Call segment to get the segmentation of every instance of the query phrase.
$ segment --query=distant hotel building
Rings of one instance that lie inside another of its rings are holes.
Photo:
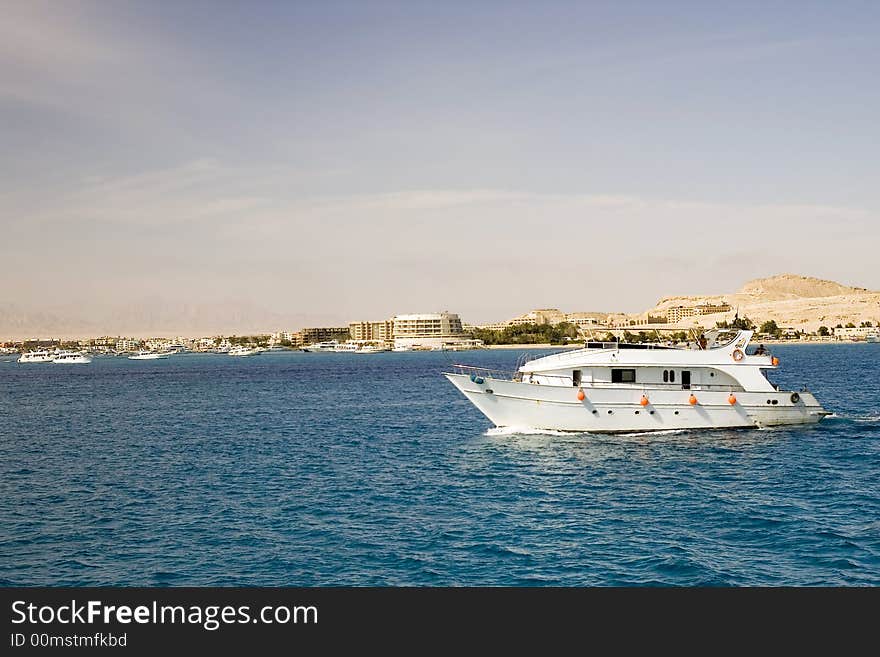
[[[574,313],[567,313],[565,316],[565,321],[575,326],[580,330],[588,330],[600,326],[605,326],[606,315],[601,313],[579,312]]]
[[[349,327],[312,327],[310,328],[304,328],[299,332],[302,345],[314,344],[316,343],[335,340],[342,341],[349,339]]]
[[[836,328],[833,330],[833,334],[836,339],[843,340],[851,340],[864,339],[871,335],[877,335],[879,328],[872,325],[872,327],[854,327]]]
[[[510,326],[531,324],[542,325],[555,325],[565,321],[566,315],[558,309],[551,308],[549,309],[537,309],[510,320],[507,324]]]
[[[463,329],[461,321],[457,314],[446,312],[436,313],[397,315],[392,320],[393,326],[392,331],[395,347],[406,347],[416,349],[428,349],[463,348],[481,346],[482,342],[468,338]]]
[[[512,326],[529,325],[549,325],[554,326],[564,322],[572,324],[579,329],[584,329],[605,325],[606,315],[602,313],[584,312],[565,313],[555,308],[534,309],[525,314],[506,321],[482,325],[478,328],[499,331]]]
[[[349,324],[349,332],[352,340],[358,341],[390,343],[393,341],[393,328],[394,324],[393,320],[385,320],[381,321],[367,321],[353,322]]]
[[[683,319],[698,316],[729,312],[732,307],[726,303],[716,305],[710,304],[700,304],[693,306],[679,306],[667,308],[667,323],[676,323]]]
[[[291,346],[302,346],[297,344],[300,337],[300,334],[296,332],[286,331],[279,331],[270,335],[269,344],[273,346],[285,343]]]
[[[123,337],[116,340],[115,348],[117,352],[121,352],[136,351],[140,348],[141,342],[140,340],[132,338]]]

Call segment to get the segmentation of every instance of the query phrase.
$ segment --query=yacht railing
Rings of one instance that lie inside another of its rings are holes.
[[[682,387],[682,384],[675,384],[655,382],[633,383],[617,383],[584,381],[576,387],[573,383],[571,377],[562,377],[558,375],[548,375],[538,374],[532,375],[526,374],[523,378],[523,383],[533,383],[537,385],[548,385],[558,387],[567,387],[582,388],[586,390],[593,389],[613,389],[646,390],[644,389],[671,391],[679,390],[702,391],[738,392],[744,391],[742,385],[730,384],[692,384],[688,387]]]
[[[724,384],[692,384],[686,388],[679,384],[647,383],[626,384],[614,383],[598,382],[589,383],[585,381],[581,387],[588,389],[592,388],[613,389],[617,389],[626,388],[636,390],[642,390],[646,389],[670,391],[679,390],[702,391],[739,392],[745,391],[742,385]]]
[[[457,374],[472,375],[484,378],[488,378],[508,380],[513,380],[516,373],[512,371],[456,364],[452,364]]]

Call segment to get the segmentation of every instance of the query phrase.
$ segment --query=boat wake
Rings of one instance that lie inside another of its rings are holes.
[[[691,429],[668,429],[666,430],[657,430],[633,432],[627,432],[619,434],[620,435],[628,437],[652,436],[676,435],[691,432]]]
[[[503,427],[493,427],[488,429],[484,435],[489,436],[524,435],[538,435],[561,436],[571,436],[573,432],[565,432],[556,430],[540,429],[531,427],[511,426],[505,426]]]
[[[688,429],[668,429],[644,431],[620,432],[613,434],[598,433],[583,431],[562,431],[520,426],[505,426],[503,427],[493,427],[487,430],[484,435],[489,436],[530,435],[544,435],[551,436],[568,437],[580,435],[601,436],[615,435],[621,437],[659,436],[685,434],[692,430]]]
[[[836,413],[826,416],[826,421],[831,420],[835,420],[847,422],[868,423],[880,423],[880,414],[860,415],[851,416],[845,415],[840,415]]]

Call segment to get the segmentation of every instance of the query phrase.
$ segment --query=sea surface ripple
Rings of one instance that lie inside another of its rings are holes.
[[[767,430],[701,431],[621,436],[497,430],[440,375],[453,360],[513,370],[519,352],[339,354],[268,353],[252,359],[186,353],[161,362],[102,357],[85,366],[19,365],[5,358],[0,371],[0,585],[809,585],[880,585],[880,344],[778,346],[783,368],[771,375],[783,387],[808,386],[834,415],[815,427]]]

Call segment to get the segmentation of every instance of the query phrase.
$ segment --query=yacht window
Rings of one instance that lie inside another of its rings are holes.
[[[670,370],[670,382],[674,383],[675,381],[675,372],[674,370]]]
[[[669,372],[668,370],[664,370],[663,373],[663,382],[665,383],[669,382]]]
[[[636,383],[635,369],[612,369],[612,383]]]
[[[682,384],[682,389],[690,389],[691,385],[691,371],[682,371],[682,378],[681,376]]]
[[[574,387],[580,386],[582,381],[582,371],[578,369],[573,371],[572,381]]]

